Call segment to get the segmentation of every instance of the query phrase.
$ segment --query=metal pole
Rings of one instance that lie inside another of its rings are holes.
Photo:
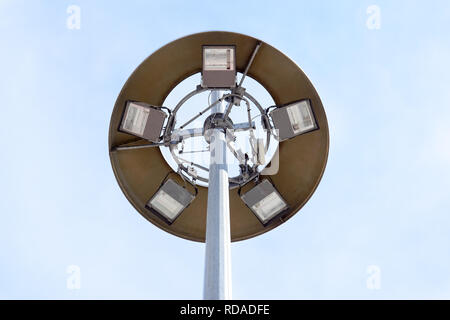
[[[231,247],[230,224],[229,199],[229,190],[228,171],[226,155],[227,146],[225,134],[217,129],[213,129],[210,145],[210,162],[208,191],[207,214],[206,237],[205,267],[204,290],[204,299],[211,300],[226,300],[231,299]],[[220,112],[224,113],[225,109],[225,102],[220,102],[213,107],[212,113]],[[211,101],[216,101],[220,98],[222,93],[218,90],[213,90],[211,96]]]

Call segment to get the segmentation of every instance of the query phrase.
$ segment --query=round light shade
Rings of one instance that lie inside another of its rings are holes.
[[[328,156],[329,138],[328,126],[324,109],[318,94],[307,77],[295,63],[282,53],[268,44],[263,42],[248,72],[249,75],[263,85],[273,98],[276,104],[280,105],[303,99],[309,98],[319,129],[282,142],[279,146],[279,171],[270,177],[278,191],[288,204],[290,208],[286,216],[265,226],[245,204],[240,197],[237,189],[230,190],[230,207],[231,237],[232,241],[248,239],[273,229],[297,213],[312,195],[323,174]],[[140,101],[157,106],[161,105],[172,89],[186,78],[202,70],[202,45],[236,45],[236,68],[238,72],[243,72],[253,51],[259,40],[242,34],[227,32],[205,32],[187,36],[167,44],[148,57],[133,73],[123,87],[117,99],[112,113],[109,132],[109,151],[119,145],[138,140],[136,137],[118,131],[121,119],[127,100]],[[205,242],[207,198],[207,188],[199,187],[198,195],[173,223],[169,224],[147,209],[145,205],[158,190],[166,174],[172,170],[166,162],[158,147],[110,152],[111,164],[118,183],[127,198],[139,213],[156,226],[170,233],[186,239]],[[255,184],[251,181],[242,190],[243,194]],[[173,175],[172,179],[182,184],[178,176]]]

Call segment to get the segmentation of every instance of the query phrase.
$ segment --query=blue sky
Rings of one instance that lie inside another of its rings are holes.
[[[331,145],[327,169],[319,188],[301,212],[284,225],[262,236],[232,245],[233,297],[237,299],[343,299],[450,298],[450,91],[448,87],[450,80],[450,4],[446,1],[227,1],[228,5],[206,1],[126,1],[18,1],[0,0],[0,56],[2,113],[0,171],[0,298],[121,299],[201,299],[203,284],[204,245],[176,238],[155,227],[135,212],[118,187],[110,166],[107,145],[109,119],[117,95],[131,72],[150,54],[168,42],[192,33],[211,30],[235,31],[257,37],[279,49],[298,63],[312,81],[322,99],[329,120]],[[81,30],[69,30],[66,26],[68,5],[81,7]],[[377,5],[381,11],[381,29],[373,30],[366,28],[369,5]],[[81,288],[70,291],[66,285],[69,265],[80,266]],[[367,268],[372,265],[379,266],[381,285],[377,291],[367,288]],[[233,20],[226,13],[236,9],[240,10]]]

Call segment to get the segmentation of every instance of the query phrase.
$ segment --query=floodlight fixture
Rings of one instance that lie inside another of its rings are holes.
[[[172,224],[185,208],[189,206],[195,198],[197,196],[192,194],[183,187],[178,184],[172,179],[167,179],[161,186],[151,199],[150,199],[145,207],[164,220],[169,224]]]
[[[282,215],[289,207],[285,200],[281,196],[274,186],[268,179],[265,179],[262,181],[253,188],[241,196],[241,198],[244,202],[253,212],[257,217],[263,225],[267,225],[275,218]]]
[[[285,105],[279,106],[269,114],[273,121],[275,127],[278,131],[278,137],[279,141],[283,141],[308,132],[318,129],[318,126],[312,109],[310,100],[306,99],[305,100],[301,100],[291,103]]]
[[[147,104],[143,102],[131,101],[127,101],[120,126],[120,131],[134,135],[143,138],[152,142],[157,142],[160,140],[160,136],[165,119],[168,115],[158,107]]]
[[[234,45],[224,46],[226,45],[204,45],[202,48],[203,65],[202,70],[202,87],[209,88],[232,88],[236,86],[236,54]]]

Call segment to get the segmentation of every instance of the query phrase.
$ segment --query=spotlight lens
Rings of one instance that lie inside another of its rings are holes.
[[[144,133],[145,128],[149,114],[149,109],[134,103],[129,103],[128,106],[126,115],[123,124],[123,129],[127,131],[132,132],[137,135],[142,136]]]
[[[303,101],[298,103],[291,106],[287,107],[287,111],[292,128],[295,134],[297,134],[314,129],[315,125],[311,109],[309,105],[306,101]]]
[[[276,192],[272,192],[266,197],[251,207],[253,211],[257,214],[264,223],[271,219],[273,217],[284,209],[286,208],[286,204],[280,196]]]
[[[177,217],[182,210],[183,210],[184,206],[177,201],[163,190],[159,190],[155,196],[150,202],[150,205],[161,214],[167,218],[172,221]]]

